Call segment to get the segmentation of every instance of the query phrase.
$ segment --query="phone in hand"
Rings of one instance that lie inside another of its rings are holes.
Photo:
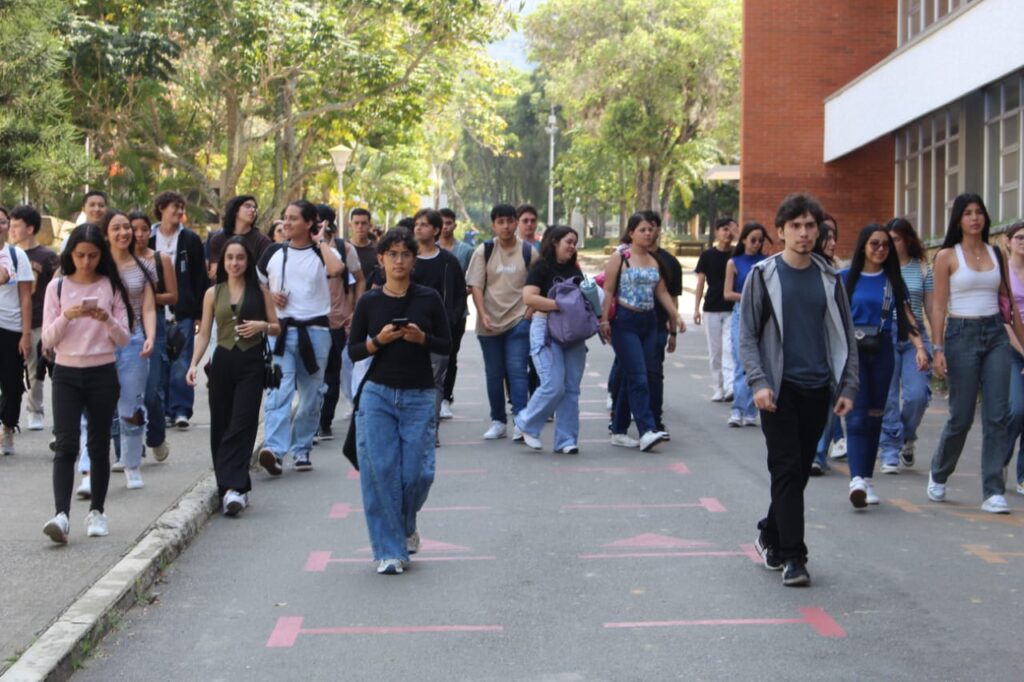
[[[98,297],[84,297],[81,304],[83,309],[89,309],[96,308],[98,304]]]
[[[407,326],[411,321],[407,318],[396,318],[391,321],[391,324],[399,328]]]

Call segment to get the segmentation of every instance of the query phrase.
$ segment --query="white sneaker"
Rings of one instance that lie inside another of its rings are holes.
[[[111,463],[111,472],[123,472],[125,469],[124,465],[121,460],[118,459]]]
[[[76,492],[79,499],[86,500],[91,499],[91,478],[87,475],[83,475],[81,482]]]
[[[858,509],[864,509],[867,505],[867,486],[864,479],[860,477],[853,477],[849,484],[849,499],[852,505]]]
[[[452,419],[454,415],[451,409],[451,403],[447,400],[442,400],[439,415],[440,419]]]
[[[15,454],[14,443],[14,429],[6,426],[3,426],[0,432],[0,453],[6,456]]]
[[[633,438],[627,434],[612,434],[610,439],[611,444],[616,446],[630,448],[635,448],[639,447],[640,443],[637,439]]]
[[[64,512],[60,512],[44,525],[43,532],[54,542],[58,544],[67,544],[70,527],[69,521],[67,516]]]
[[[144,487],[144,484],[139,467],[132,469],[124,469],[126,480],[126,485],[128,490],[140,489]]]
[[[524,435],[520,429],[517,425],[513,424],[513,431],[512,440],[515,442],[522,442],[524,439]]]
[[[166,440],[162,443],[152,448],[151,449],[155,462],[163,462],[168,458],[170,450]]]
[[[981,506],[981,510],[989,513],[998,514],[1006,514],[1010,513],[1010,508],[1003,495],[992,495],[984,501]]]
[[[927,488],[927,497],[934,502],[944,502],[946,494],[946,485],[935,482],[930,472]]]
[[[880,499],[873,488],[872,479],[864,479],[866,490],[866,503],[869,505],[877,505],[880,503]]]
[[[610,410],[613,409],[614,405],[614,401],[613,397],[609,394],[607,397],[606,402],[606,409]]]
[[[829,457],[837,460],[846,458],[847,454],[847,446],[845,437],[835,441],[832,445]]]
[[[530,448],[534,450],[541,450],[543,446],[541,440],[527,433],[523,432],[522,437],[523,442]]]
[[[640,449],[645,452],[650,451],[653,447],[655,445],[663,440],[665,435],[664,432],[658,431],[649,431],[642,436],[639,442]]]
[[[711,399],[712,402],[722,402],[724,399],[724,394],[722,389],[716,389]]]
[[[898,464],[893,464],[883,463],[880,468],[880,472],[883,474],[892,475],[898,475],[900,472],[900,468]]]
[[[743,426],[759,427],[760,426],[758,417],[743,417]]]
[[[414,531],[411,535],[406,538],[407,550],[410,555],[418,553],[421,545],[421,538],[418,531]]]
[[[1024,482],[1022,482],[1017,484],[1016,489],[1016,493],[1019,495],[1024,495]]]
[[[556,453],[561,454],[579,454],[579,447],[576,445],[569,445],[555,451]]]
[[[90,510],[86,520],[86,533],[88,537],[102,537],[108,535],[108,523],[105,514],[97,510]]]
[[[740,415],[736,414],[732,414],[727,422],[728,426],[735,428],[743,426],[743,419]]]
[[[246,499],[244,495],[234,490],[228,490],[223,499],[223,511],[224,515],[231,517],[237,516],[247,506]]]
[[[914,467],[915,445],[915,441],[906,441],[903,446],[900,453],[900,462],[903,467],[908,469]]]
[[[398,559],[386,559],[380,561],[377,568],[377,573],[380,574],[393,575],[402,574],[404,569],[403,566],[402,561]]]
[[[40,431],[44,429],[43,415],[39,413],[30,413],[29,418],[29,427],[28,427],[30,431]]]
[[[483,440],[494,440],[506,437],[507,433],[506,425],[504,423],[497,421],[492,421],[491,426],[483,436]]]

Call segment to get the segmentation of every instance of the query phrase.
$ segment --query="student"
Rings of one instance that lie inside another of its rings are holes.
[[[655,300],[655,309],[657,320],[656,352],[652,374],[653,380],[650,386],[652,412],[656,422],[656,430],[666,434],[665,440],[669,440],[668,431],[663,419],[664,387],[664,363],[666,352],[671,353],[675,352],[677,341],[677,332],[672,326],[672,315],[659,300]],[[666,288],[674,306],[674,310],[678,310],[678,301],[683,292],[682,269],[678,259],[660,245],[662,219],[660,214],[654,211],[645,211],[644,215],[655,227],[655,248],[652,254],[657,260],[659,269],[665,279]]]
[[[813,252],[823,216],[819,203],[805,194],[792,194],[781,203],[774,220],[785,250],[755,265],[747,276],[741,300],[740,357],[759,411],[767,449],[767,462],[771,480],[771,503],[766,516],[758,524],[757,548],[768,570],[783,570],[782,583],[788,586],[810,585],[810,576],[806,568],[808,550],[804,542],[804,502],[803,497],[815,451],[830,405],[838,417],[849,412],[858,388],[857,355],[845,286],[823,257]]]
[[[727,352],[730,346],[733,302],[724,297],[725,276],[727,264],[733,256],[732,240],[735,221],[730,218],[721,218],[716,221],[714,229],[715,245],[701,253],[695,270],[697,277],[694,317],[695,325],[706,323],[705,328],[712,381],[714,388],[712,402],[727,402],[732,400],[735,368],[732,354]],[[702,315],[701,308],[702,297],[704,302]]]
[[[514,419],[528,447],[538,451],[544,446],[539,438],[545,422],[553,416],[555,421],[554,452],[564,454],[579,454],[579,406],[580,386],[586,362],[587,346],[583,340],[565,346],[548,337],[548,314],[558,310],[557,302],[548,296],[551,288],[556,282],[571,281],[578,285],[583,279],[583,274],[576,261],[577,232],[570,227],[553,225],[545,230],[541,248],[541,259],[531,267],[524,290],[524,300],[535,312],[531,319],[530,333],[531,353],[539,375],[540,383],[527,405]]]
[[[454,416],[450,407],[454,402],[454,390],[458,367],[457,358],[466,329],[468,310],[464,293],[463,298],[463,315],[458,319],[450,319],[451,329],[452,347],[445,379],[440,415],[440,419],[450,419]],[[473,247],[464,241],[457,241],[454,236],[457,225],[456,214],[449,208],[444,208],[439,211],[442,218],[442,232],[437,244],[457,258],[465,276],[473,253]]]
[[[739,357],[740,308],[735,304],[740,302],[744,285],[751,268],[765,258],[762,252],[765,241],[770,241],[764,226],[756,222],[751,222],[744,225],[732,258],[727,262],[723,295],[725,299],[733,304],[732,317],[729,326],[731,338],[731,351],[734,362],[734,381],[732,389],[733,399],[730,417],[727,423],[731,427],[758,426],[757,409],[754,405],[753,396],[746,382],[746,375]]]
[[[865,226],[859,235],[849,268],[841,271],[850,303],[852,321],[861,340],[858,346],[859,390],[852,408],[846,417],[848,436],[848,455],[850,475],[849,498],[852,505],[859,509],[880,503],[873,486],[873,474],[882,426],[882,420],[894,369],[894,335],[896,343],[911,343],[915,350],[915,363],[917,371],[926,371],[929,362],[928,355],[909,308],[909,297],[900,272],[899,261],[886,228],[879,224]],[[874,349],[867,347],[872,335],[876,340]]]
[[[192,353],[196,320],[201,314],[201,301],[209,282],[207,273],[204,247],[201,238],[182,224],[186,205],[184,196],[174,191],[164,191],[157,195],[154,201],[157,224],[149,243],[149,247],[173,259],[179,297],[175,305],[167,308],[168,322],[173,321],[184,337],[184,344],[178,357],[170,361],[164,388],[166,398],[165,405],[174,425],[181,430],[188,430],[193,412],[194,390],[184,379]]]
[[[638,447],[643,451],[648,451],[667,438],[667,433],[658,430],[652,409],[650,388],[656,379],[653,375],[656,364],[657,324],[655,301],[659,300],[669,313],[669,331],[685,331],[685,326],[668,291],[658,261],[652,254],[656,247],[656,227],[642,212],[629,217],[622,242],[629,245],[628,259],[624,252],[613,252],[605,268],[605,296],[599,331],[606,340],[611,341],[621,376],[618,393],[615,398],[611,444],[623,447]],[[631,413],[641,438],[637,440],[627,435]],[[613,301],[617,305],[613,322],[610,316]]]
[[[845,459],[847,455],[847,447],[841,418],[836,417],[834,412],[830,411],[824,432],[818,444],[814,461],[811,468],[810,476],[822,476],[829,470],[828,459]],[[828,212],[824,212],[824,219],[821,225],[816,250],[822,254],[831,267],[835,268],[836,262],[835,256],[838,234],[836,220]]]
[[[1013,457],[1017,441],[1024,432],[1024,373],[1024,349],[1017,343],[1014,335],[1008,335],[1013,349],[1011,356],[1012,368],[1010,375],[1010,407],[1011,411],[1010,436],[1004,467],[1008,470]],[[1024,221],[1017,221],[1009,226],[1005,232],[1006,242],[1009,248],[1009,257],[1007,270],[1010,286],[1019,313],[1024,314],[1024,257]],[[1016,476],[1016,493],[1024,496],[1024,442],[1023,440],[1017,457]]]
[[[232,198],[225,205],[222,223],[222,229],[212,233],[208,238],[206,244],[206,253],[208,265],[214,265],[220,261],[224,245],[233,236],[241,237],[257,263],[264,251],[271,246],[273,240],[254,227],[258,214],[258,203],[253,195],[241,195]]]
[[[517,237],[524,243],[539,251],[540,240],[537,239],[536,232],[538,225],[538,213],[535,207],[529,204],[522,204],[516,208],[517,222]]]
[[[0,208],[0,249],[4,252],[8,278],[0,288],[0,419],[2,426],[0,433],[0,454],[9,455],[15,454],[14,435],[19,427],[22,394],[25,390],[24,379],[25,363],[32,355],[32,290],[34,275],[30,260],[24,250],[8,243],[11,216],[6,209]]]
[[[358,455],[364,512],[378,574],[400,574],[421,543],[416,517],[427,498],[435,474],[435,383],[431,367],[431,354],[443,354],[449,349],[448,320],[438,293],[409,280],[416,257],[417,245],[409,231],[393,228],[378,241],[379,262],[386,276],[384,286],[367,292],[356,305],[348,350],[355,361],[373,358],[363,386],[356,418]]]
[[[265,404],[265,444],[259,453],[259,462],[272,477],[282,474],[281,462],[290,452],[296,471],[312,471],[309,454],[320,420],[323,378],[331,342],[328,315],[331,307],[328,277],[337,276],[343,267],[340,256],[319,229],[316,207],[308,201],[298,200],[289,203],[285,210],[285,227],[289,240],[277,248],[268,249],[258,267],[260,280],[269,290],[276,307],[281,332],[274,346],[274,363],[282,368],[281,387],[269,390]],[[293,416],[292,400],[298,394],[298,407]]]
[[[275,335],[279,332],[274,305],[269,293],[259,286],[254,258],[243,236],[236,235],[229,238],[220,249],[216,283],[204,295],[202,320],[187,376],[190,385],[196,386],[198,365],[206,352],[215,318],[217,322],[217,339],[209,377],[209,400],[211,420],[211,452],[223,513],[234,517],[247,506],[251,486],[249,462],[256,438],[264,381],[263,346],[267,335]]]
[[[497,204],[491,211],[492,228],[495,239],[480,245],[474,252],[466,277],[477,312],[476,334],[483,352],[491,425],[482,438],[488,440],[506,437],[506,416],[504,383],[507,375],[513,416],[526,407],[528,396],[529,323],[523,292],[529,268],[540,255],[516,236],[517,215],[515,207],[507,204]],[[513,427],[513,440],[522,440],[517,426]]]
[[[106,193],[98,190],[92,190],[85,193],[81,204],[80,217],[80,223],[85,222],[97,225],[101,222],[107,211],[108,199]]]
[[[34,279],[31,296],[31,314],[32,322],[30,355],[27,361],[27,365],[30,388],[27,397],[27,404],[29,420],[29,430],[38,431],[43,429],[45,411],[43,397],[43,378],[40,371],[39,362],[43,306],[46,287],[59,268],[59,256],[52,250],[38,243],[35,238],[42,226],[41,214],[33,207],[28,205],[16,206],[11,213],[10,224],[10,240],[24,251],[30,262]]]
[[[1010,444],[1009,377],[1012,365],[1010,346],[999,306],[999,295],[1009,298],[1012,327],[1019,343],[1024,342],[1024,328],[1010,289],[1000,253],[988,244],[990,219],[981,196],[965,192],[954,199],[944,243],[934,260],[934,289],[931,319],[935,336],[944,340],[944,345],[934,344],[934,370],[939,377],[947,377],[949,389],[949,416],[932,458],[927,493],[930,500],[942,503],[946,498],[946,483],[954,471],[973,421],[980,388],[983,433],[981,458],[983,501],[980,509],[989,513],[1004,514],[1010,511],[1004,496],[1005,486],[1003,467]]]
[[[372,243],[370,231],[372,219],[372,215],[369,210],[356,207],[349,212],[349,241],[356,251],[359,259],[364,277],[369,282],[371,274],[378,265],[376,246]]]
[[[274,220],[267,229],[267,235],[273,243],[282,243],[287,240],[284,229],[284,220]]]
[[[128,296],[100,227],[84,223],[75,228],[69,236],[61,257],[62,276],[48,284],[44,303],[43,348],[56,351],[52,395],[55,444],[53,467],[53,485],[56,514],[44,527],[43,532],[57,544],[66,544],[70,530],[69,519],[75,463],[79,453],[79,434],[82,414],[88,415],[88,443],[92,458],[92,495],[85,529],[89,537],[108,535],[108,524],[104,509],[110,470],[109,456],[111,423],[119,397],[119,388],[114,351],[129,342],[134,318],[127,304]]]

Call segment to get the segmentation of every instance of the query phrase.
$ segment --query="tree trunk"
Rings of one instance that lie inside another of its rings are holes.
[[[464,222],[471,224],[472,220],[466,209],[464,201],[456,188],[454,175],[451,162],[442,163],[441,169],[443,180],[448,196],[450,204]]]

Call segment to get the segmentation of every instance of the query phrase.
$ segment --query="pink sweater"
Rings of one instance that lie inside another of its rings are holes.
[[[67,278],[55,277],[49,284],[45,293],[42,333],[43,348],[56,350],[56,364],[69,367],[95,367],[115,362],[115,347],[126,345],[130,339],[126,306],[120,296],[114,296],[110,282],[105,276],[89,285],[76,283]],[[63,315],[64,308],[79,305],[85,297],[97,297],[97,307],[108,312],[108,321],[103,322],[84,316],[71,320]],[[59,281],[63,281],[60,301],[57,290]]]

